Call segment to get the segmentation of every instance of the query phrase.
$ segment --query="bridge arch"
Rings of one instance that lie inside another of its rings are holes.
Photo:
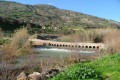
[[[88,48],[88,46],[85,46],[85,48]]]
[[[93,48],[96,48],[94,45]]]
[[[81,47],[84,48],[84,46]]]
[[[78,47],[81,48],[80,44]]]
[[[89,46],[89,48],[92,48],[92,46]]]
[[[99,49],[99,46],[97,46],[97,49]]]
[[[46,46],[50,46],[63,47],[70,47],[81,48],[85,48],[98,49],[103,49],[104,48],[104,44],[100,43],[79,43],[75,44],[77,43],[67,42],[61,42],[51,41],[47,40],[49,41],[45,40],[33,39],[31,39],[29,40],[32,46],[36,46],[34,45],[38,46],[41,45]]]
[[[59,47],[59,44],[57,44],[57,47]]]

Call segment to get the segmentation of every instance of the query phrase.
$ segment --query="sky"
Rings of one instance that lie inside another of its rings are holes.
[[[25,4],[29,4],[33,5],[38,4],[45,4],[52,5],[58,8],[63,9],[71,10],[73,11],[80,12],[91,15],[104,18],[107,19],[115,20],[116,21],[120,22],[120,0],[9,0],[7,1],[12,1],[21,3]]]

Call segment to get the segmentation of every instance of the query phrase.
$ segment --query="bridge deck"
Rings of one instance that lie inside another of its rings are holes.
[[[44,45],[45,46],[50,46],[63,47],[72,47],[85,48],[92,48],[95,49],[93,48],[97,49],[95,48],[100,49],[104,48],[104,44],[102,43],[87,43],[73,42],[60,42],[47,40],[33,39],[28,40],[30,41],[31,45],[36,46],[42,45],[40,46]]]

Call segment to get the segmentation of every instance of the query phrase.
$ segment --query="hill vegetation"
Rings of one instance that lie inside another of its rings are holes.
[[[67,29],[73,29],[78,28],[76,29],[83,28],[96,28],[113,27],[120,27],[120,23],[115,21],[105,19],[96,17],[97,16],[93,16],[81,13],[75,12],[73,11],[60,9],[50,5],[41,4],[35,5],[30,5],[13,2],[5,1],[0,1],[0,27],[5,31],[12,31],[21,27],[22,26],[28,27],[31,32],[45,32],[61,31],[61,30],[63,31]]]

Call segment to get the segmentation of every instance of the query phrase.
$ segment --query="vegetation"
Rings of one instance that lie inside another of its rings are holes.
[[[51,80],[103,80],[107,79],[114,80],[119,80],[120,78],[119,79],[120,71],[120,66],[119,68],[120,64],[120,54],[116,54],[112,55],[106,56],[95,61],[90,62],[86,63],[81,63],[73,65],[69,68],[64,71],[66,72],[63,72],[50,79]]]
[[[29,36],[28,32],[26,28],[21,28],[23,29],[16,30],[14,34],[13,35],[11,42],[8,43],[3,45],[2,49],[3,53],[10,54],[16,56],[24,54],[28,54],[33,53],[32,48],[30,47],[28,39],[29,39],[30,35]]]
[[[18,70],[18,66],[16,69],[15,66],[16,64],[20,62],[16,61],[18,60],[16,59],[22,55],[30,54],[28,55],[35,53],[29,44],[29,41],[28,40],[30,36],[28,33],[28,30],[26,28],[22,28],[20,29],[15,31],[12,37],[4,40],[3,36],[1,40],[2,45],[0,45],[0,66],[1,64],[0,69],[0,80],[16,80],[16,76],[23,70],[20,68]],[[29,68],[31,71],[35,68],[32,67],[32,69],[29,64]],[[33,61],[32,59],[31,63]],[[23,65],[22,68],[24,67]],[[35,65],[34,63],[33,65]],[[27,62],[26,63],[27,65]]]
[[[102,78],[99,72],[95,71],[95,69],[89,66],[87,66],[83,64],[79,64],[75,65],[66,70],[64,70],[66,71],[59,74],[55,77],[49,80],[84,80],[88,79],[91,80],[89,79],[94,80],[99,80],[100,79],[101,80]]]
[[[36,32],[42,32],[40,31],[47,32],[51,32],[55,31],[59,32],[63,31],[66,32],[66,30],[71,30],[69,29],[78,30],[81,28],[102,28],[111,27],[115,27],[119,28],[120,27],[120,23],[115,21],[103,19],[104,18],[100,18],[93,16],[92,16],[85,14],[71,11],[67,10],[62,10],[57,8],[53,6],[47,5],[27,5],[14,2],[4,1],[0,1],[0,6],[1,4],[0,11],[0,26],[3,30],[8,31],[14,31],[15,29],[22,28],[20,27],[24,25],[24,26],[31,25],[27,27],[30,29],[31,33],[35,31],[35,30],[39,30]]]
[[[3,45],[5,42],[5,40],[1,38],[0,39],[0,45]]]
[[[118,22],[101,18],[96,17],[81,13],[71,11],[67,10],[62,10],[50,5],[27,5],[14,2],[4,1],[0,1],[0,54],[0,65],[3,65],[2,66],[4,70],[2,72],[0,67],[0,79],[6,80],[8,79],[8,75],[11,77],[10,71],[8,74],[7,69],[8,67],[12,67],[8,65],[14,65],[16,62],[17,57],[21,56],[22,55],[31,54],[35,53],[29,44],[29,39],[31,35],[31,34],[40,33],[46,33],[64,35],[60,40],[62,41],[73,42],[83,42],[100,43],[104,43],[105,45],[105,50],[102,54],[99,59],[94,61],[88,62],[80,62],[80,60],[85,59],[87,61],[94,60],[90,58],[93,58],[97,56],[90,56],[92,57],[82,55],[72,54],[64,59],[56,59],[50,58],[47,60],[40,61],[40,64],[36,63],[35,59],[31,58],[26,66],[30,67],[29,70],[33,71],[39,67],[40,70],[45,69],[52,68],[57,66],[62,67],[72,64],[69,68],[49,80],[103,80],[107,79],[114,80],[119,80],[120,78],[120,53],[120,30],[117,28],[120,28],[120,22]],[[73,64],[76,62],[78,64]],[[6,37],[10,37],[11,38],[6,38]],[[15,73],[12,74],[16,75]],[[114,54],[117,53],[119,54]],[[105,57],[102,56],[104,55]]]
[[[119,33],[120,35],[120,30],[115,28],[108,28],[104,29],[81,29],[77,31],[76,31],[73,33],[65,36],[60,39],[61,41],[74,42],[85,42],[100,43],[104,43],[105,44],[106,52],[107,53],[119,53],[120,51],[120,37]]]
[[[120,54],[119,53],[117,54],[109,55],[102,58],[94,62],[92,62],[89,64],[94,66],[96,70],[101,72],[103,77],[105,78],[109,78],[111,80],[119,80],[120,70],[120,66],[119,68],[120,64]]]
[[[117,29],[111,28],[107,28],[105,29],[82,29],[78,30],[73,33],[68,35],[67,37],[62,39],[64,42],[67,38],[70,42],[89,42],[100,43],[104,42],[104,36],[105,38],[107,34],[111,33],[112,35],[112,30],[116,31],[115,30],[117,31]],[[118,30],[118,32],[119,32],[119,31]]]

